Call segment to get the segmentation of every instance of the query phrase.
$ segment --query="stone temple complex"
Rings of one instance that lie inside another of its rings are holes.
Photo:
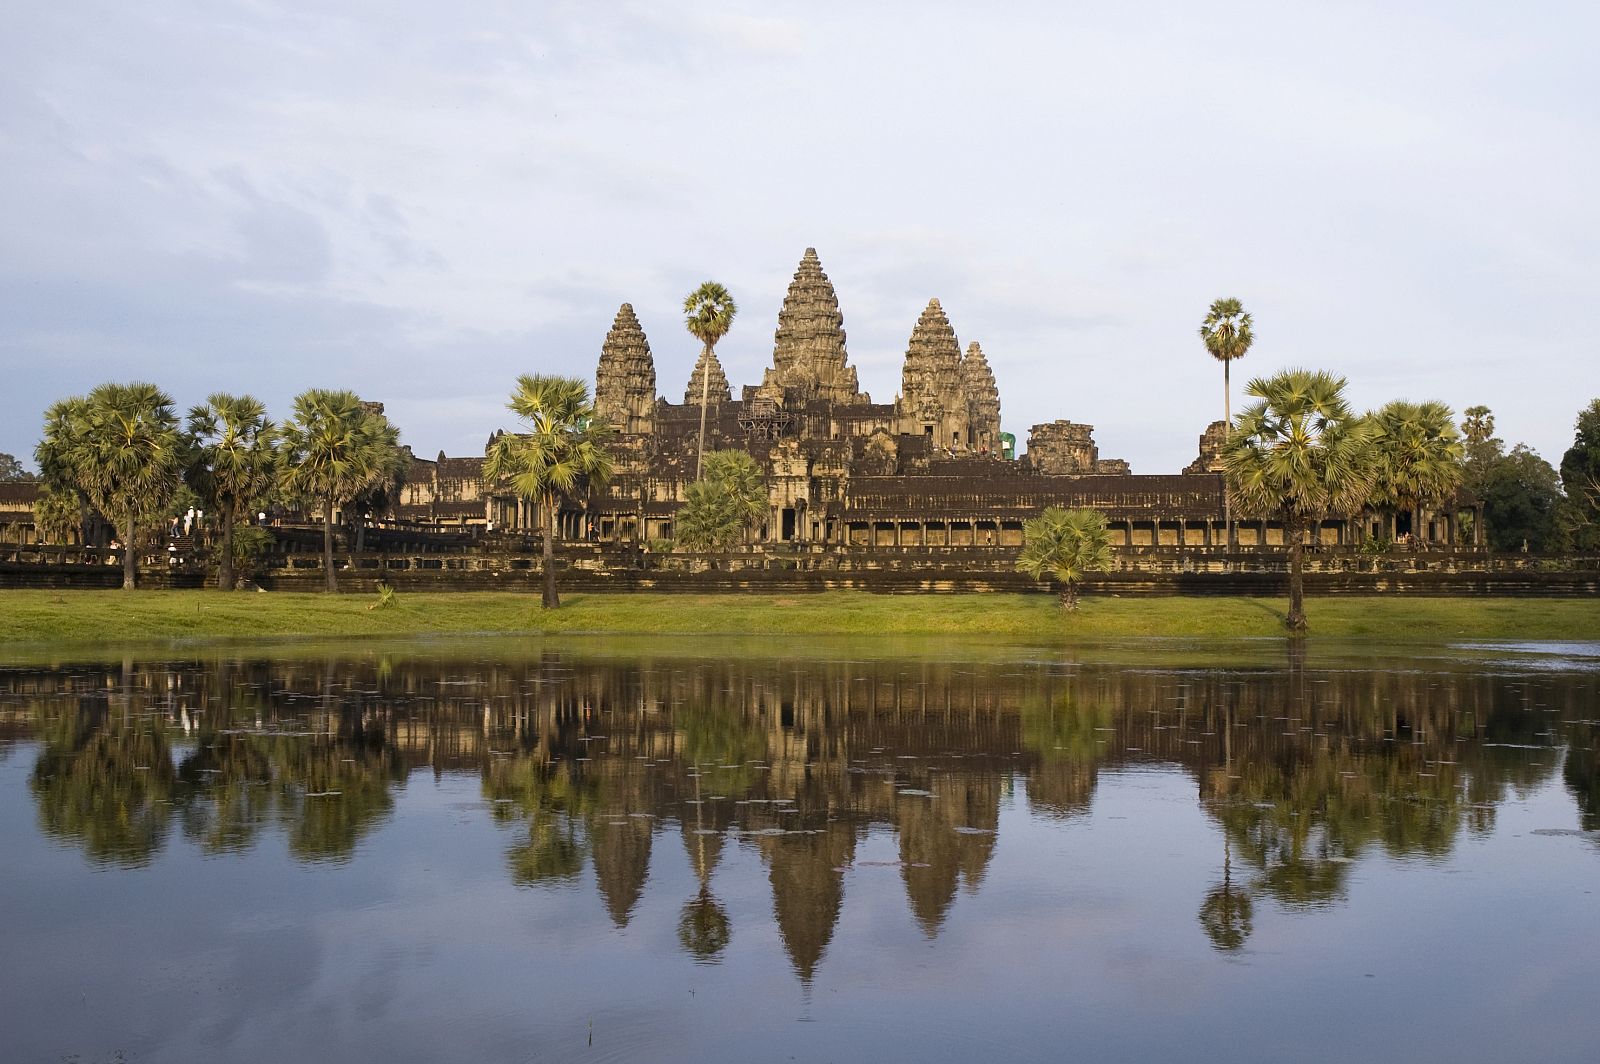
[[[1224,541],[1223,489],[1216,458],[1221,422],[1206,429],[1197,459],[1179,475],[1133,475],[1124,460],[1100,457],[1091,425],[1062,420],[1031,427],[1025,457],[1012,456],[1012,435],[1002,432],[1000,391],[987,354],[976,341],[963,346],[940,301],[931,298],[909,330],[897,397],[891,402],[873,402],[849,361],[844,320],[836,293],[814,249],[805,250],[778,314],[771,363],[760,383],[734,391],[714,353],[702,353],[676,404],[662,393],[648,339],[632,305],[623,302],[601,345],[594,390],[599,415],[616,430],[616,475],[602,490],[564,505],[557,530],[563,540],[635,545],[671,538],[676,511],[695,476],[701,397],[706,396],[707,449],[745,449],[764,470],[769,493],[767,518],[753,540],[814,550],[830,547],[1017,547],[1024,520],[1050,505],[1094,507],[1107,515],[1118,545],[1212,546]],[[480,459],[444,459],[415,462],[398,517],[437,524],[484,524],[498,531],[532,530],[536,516],[504,486],[482,484]],[[1280,531],[1268,523],[1242,522],[1238,532],[1240,545],[1281,543]],[[1346,541],[1345,521],[1329,521],[1312,537],[1327,543]]]

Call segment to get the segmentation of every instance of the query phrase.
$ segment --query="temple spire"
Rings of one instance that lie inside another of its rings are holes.
[[[630,303],[622,303],[604,342],[596,373],[595,404],[599,416],[621,432],[649,432],[656,399],[656,374],[648,342]]]
[[[961,363],[961,378],[968,405],[969,425],[969,446],[976,450],[998,454],[1000,430],[1000,396],[993,373],[979,344],[971,342]]]
[[[704,347],[692,373],[685,390],[685,405],[700,406],[702,394],[702,377],[706,372],[709,365],[709,384],[708,403],[713,405],[718,403],[731,401],[731,390],[726,376],[711,347]]]
[[[896,405],[901,434],[930,436],[937,448],[954,449],[967,447],[969,417],[967,396],[962,383],[961,351],[958,339],[939,301],[932,298],[917,321],[910,338],[902,372],[901,395]]]
[[[807,248],[793,277],[778,316],[772,368],[764,375],[763,390],[804,400],[813,398],[842,403],[863,402],[855,369],[847,365],[846,336],[834,287],[823,270],[814,248]]]

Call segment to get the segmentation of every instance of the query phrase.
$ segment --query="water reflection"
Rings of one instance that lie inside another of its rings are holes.
[[[345,862],[388,817],[412,772],[478,775],[485,814],[505,828],[507,875],[524,887],[582,889],[587,870],[610,924],[625,929],[648,889],[655,847],[681,845],[696,881],[677,921],[677,943],[696,962],[717,964],[738,932],[717,892],[717,871],[729,847],[749,847],[765,864],[777,930],[797,976],[810,982],[832,943],[858,852],[872,831],[893,831],[906,908],[925,937],[938,938],[961,893],[981,891],[1016,795],[1036,818],[1071,821],[1091,809],[1100,776],[1153,764],[1177,766],[1194,781],[1199,807],[1216,827],[1221,881],[1193,883],[1197,928],[1218,951],[1246,947],[1260,899],[1298,910],[1334,906],[1347,896],[1351,867],[1370,852],[1408,860],[1437,860],[1466,836],[1492,830],[1498,805],[1561,774],[1588,830],[1600,825],[1594,676],[1439,666],[1424,671],[1310,665],[1296,656],[1271,669],[1127,668],[1101,664],[863,661],[788,662],[615,658],[573,650],[487,660],[371,654],[303,660],[256,657],[0,671],[0,729],[39,748],[29,781],[41,829],[105,866],[140,867],[171,843],[173,829],[206,854],[241,854],[275,833],[302,862]]]

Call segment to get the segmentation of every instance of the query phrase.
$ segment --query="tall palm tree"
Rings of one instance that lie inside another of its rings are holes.
[[[393,464],[399,451],[399,431],[382,416],[367,408],[353,392],[311,388],[295,398],[293,418],[281,428],[282,485],[287,492],[320,504],[323,515],[325,590],[338,591],[333,563],[333,515],[335,507],[346,504],[370,488],[379,472]]]
[[[222,525],[222,543],[218,574],[218,589],[232,591],[235,583],[233,544],[235,526],[242,514],[274,486],[278,471],[277,452],[278,428],[266,416],[265,406],[253,397],[216,393],[189,411],[188,428],[193,444],[192,459],[186,476],[190,486],[218,516]]]
[[[611,433],[607,425],[598,419],[585,382],[576,378],[521,375],[507,406],[530,424],[527,432],[500,434],[489,444],[483,478],[490,483],[506,479],[517,496],[539,504],[543,526],[543,608],[559,607],[554,562],[557,504],[560,496],[584,484],[594,488],[610,480],[614,461],[606,449]]]
[[[1378,475],[1374,430],[1367,420],[1354,414],[1344,396],[1345,379],[1321,371],[1287,370],[1269,378],[1254,378],[1247,387],[1247,394],[1261,400],[1244,409],[1226,440],[1222,453],[1227,492],[1241,511],[1264,517],[1275,516],[1282,520],[1290,561],[1290,605],[1285,624],[1292,635],[1305,631],[1303,560],[1306,523],[1334,513],[1352,513],[1366,503]]]
[[[1017,569],[1039,581],[1047,574],[1058,580],[1061,609],[1070,611],[1077,609],[1077,585],[1088,572],[1110,569],[1112,554],[1106,520],[1099,511],[1084,509],[1067,510],[1053,505],[1024,523],[1024,547],[1016,563]]]
[[[1494,436],[1495,420],[1489,407],[1482,405],[1476,405],[1465,409],[1461,428],[1469,443],[1476,444],[1484,443]]]
[[[123,588],[131,591],[136,583],[139,534],[162,510],[177,489],[187,456],[187,445],[171,397],[152,384],[137,382],[128,384],[102,384],[84,397],[74,397],[54,403],[47,412],[44,435],[35,452],[46,484],[59,490],[75,490],[112,523],[123,542]]]
[[[715,345],[729,330],[738,310],[732,296],[724,286],[714,281],[705,281],[685,298],[686,328],[703,344],[702,361],[704,366],[697,452],[696,480],[700,479],[705,439],[706,413],[709,400],[709,380]]]
[[[1224,365],[1224,390],[1225,406],[1224,433],[1232,430],[1230,373],[1231,362],[1245,355],[1253,343],[1253,320],[1236,297],[1213,300],[1199,330],[1199,334],[1208,352]],[[1227,542],[1232,547],[1234,535],[1230,500],[1224,493],[1224,523],[1227,530]]]
[[[1231,391],[1229,379],[1230,362],[1243,357],[1253,344],[1253,322],[1250,314],[1245,312],[1240,301],[1234,297],[1214,300],[1199,330],[1199,334],[1208,352],[1224,365],[1225,425],[1231,425]]]
[[[1224,830],[1225,860],[1223,881],[1206,895],[1199,912],[1200,923],[1216,949],[1224,951],[1235,951],[1241,948],[1253,930],[1253,900],[1247,889],[1236,887],[1231,881],[1231,839]]]
[[[1388,512],[1390,522],[1401,511],[1413,514],[1413,534],[1421,527],[1422,508],[1442,505],[1454,494],[1465,473],[1465,448],[1454,424],[1452,408],[1439,401],[1416,403],[1400,400],[1388,403],[1370,418],[1377,432],[1379,472],[1372,501]]]

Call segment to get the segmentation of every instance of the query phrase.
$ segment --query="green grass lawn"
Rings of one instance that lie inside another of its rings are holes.
[[[175,639],[274,637],[354,637],[460,633],[571,633],[575,632],[827,635],[991,635],[1068,642],[1138,637],[1281,637],[1286,600],[1256,598],[1086,597],[1077,613],[1062,613],[1051,594],[881,595],[851,591],[795,596],[755,595],[569,594],[560,610],[542,611],[533,595],[505,593],[401,594],[389,608],[369,609],[376,596],[192,591],[0,591],[0,645],[130,644]],[[1314,599],[1307,604],[1313,636],[1420,642],[1448,639],[1600,639],[1600,598],[1558,599],[1370,596]]]

